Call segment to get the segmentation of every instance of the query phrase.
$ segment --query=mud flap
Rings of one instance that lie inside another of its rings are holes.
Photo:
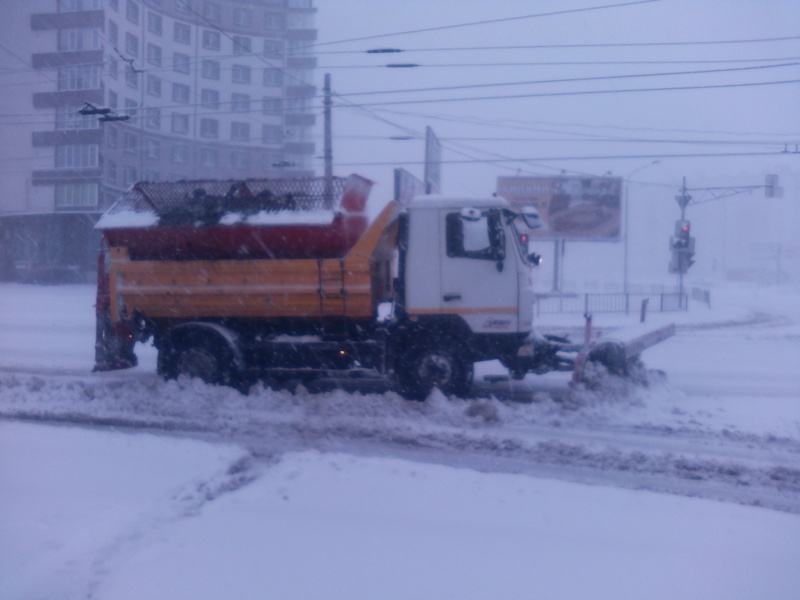
[[[96,320],[95,363],[93,371],[108,371],[129,368],[137,365],[138,361],[134,351],[135,338],[124,324],[112,325],[109,311],[97,311]]]

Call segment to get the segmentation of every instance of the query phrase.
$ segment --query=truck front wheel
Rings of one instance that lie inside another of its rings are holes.
[[[397,376],[399,391],[404,397],[415,400],[424,400],[434,387],[438,387],[444,394],[464,397],[471,389],[473,374],[473,365],[454,343],[437,346],[429,345],[422,347],[412,346],[403,351],[397,366]]]

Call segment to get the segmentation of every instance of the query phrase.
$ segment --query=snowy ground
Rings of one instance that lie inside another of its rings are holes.
[[[644,353],[647,365],[667,372],[667,380],[645,389],[568,396],[565,375],[533,376],[512,384],[479,382],[470,401],[447,399],[435,392],[425,404],[411,403],[366,381],[320,387],[321,391],[256,389],[248,396],[190,381],[164,383],[155,376],[153,348],[139,347],[140,366],[127,372],[92,374],[94,325],[91,287],[0,285],[0,552],[0,597],[5,599],[404,598],[796,598],[800,581],[800,293],[797,289],[713,289],[712,309],[693,303],[688,313],[648,316],[652,324],[674,319],[680,327],[676,337]],[[549,315],[541,324],[544,330],[580,327],[578,320]],[[600,326],[624,326],[637,317],[596,315]],[[489,362],[478,369],[478,377],[498,370]]]

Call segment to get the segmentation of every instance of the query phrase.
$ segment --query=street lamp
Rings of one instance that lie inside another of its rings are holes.
[[[654,160],[645,165],[639,167],[630,172],[625,178],[624,201],[624,259],[623,290],[626,295],[629,291],[628,274],[629,268],[628,264],[629,248],[629,178],[636,173],[655,165],[660,164],[660,160]]]

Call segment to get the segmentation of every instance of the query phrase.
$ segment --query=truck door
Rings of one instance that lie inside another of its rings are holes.
[[[474,333],[497,333],[516,332],[518,328],[518,279],[516,255],[511,244],[514,240],[506,240],[506,230],[501,209],[463,209],[459,211],[447,211],[443,223],[444,231],[442,237],[445,246],[443,255],[441,272],[442,292],[442,312],[449,314],[459,314],[470,326]]]

